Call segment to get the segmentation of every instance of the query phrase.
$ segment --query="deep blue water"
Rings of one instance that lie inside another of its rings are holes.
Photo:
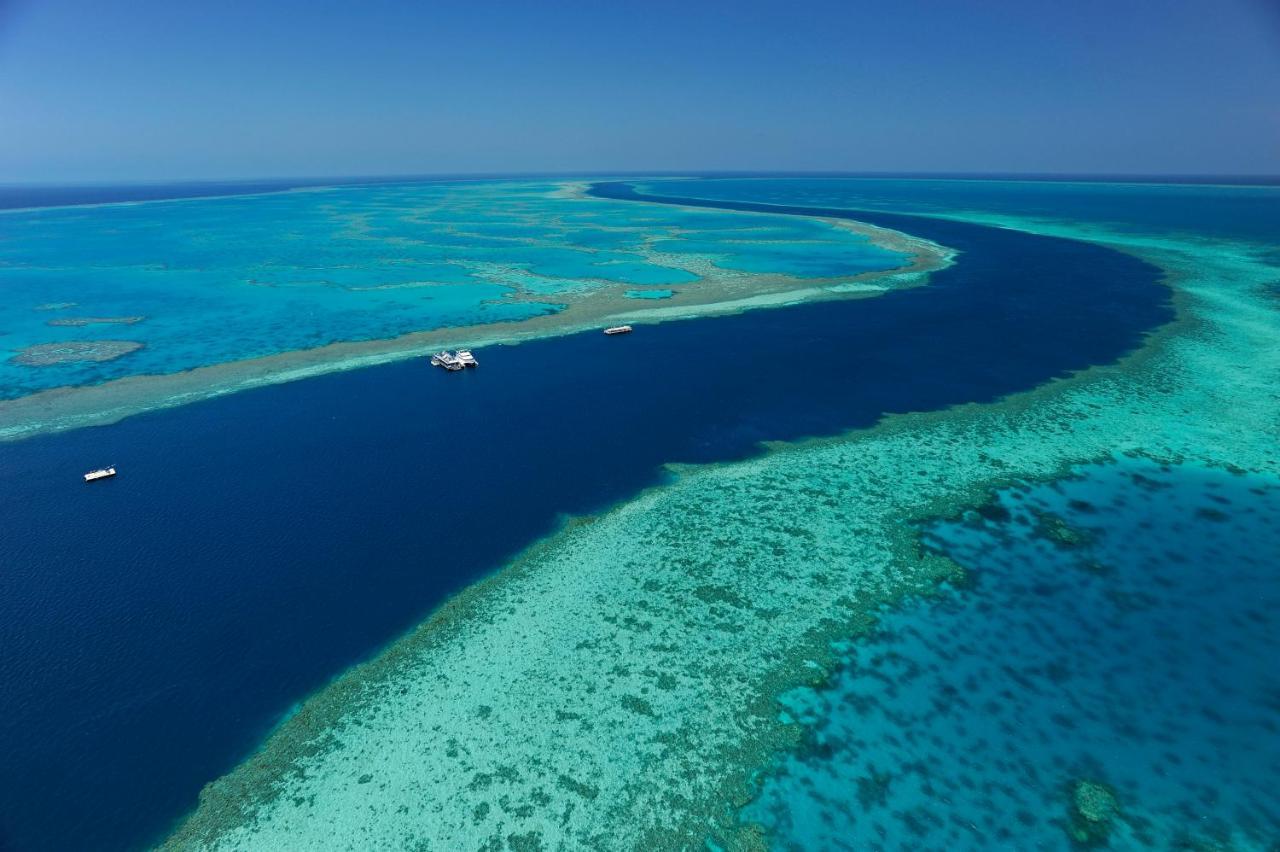
[[[421,360],[261,389],[93,428],[1,446],[0,584],[0,845],[20,849],[113,849],[144,843],[191,807],[202,784],[233,766],[293,703],[419,620],[447,596],[553,528],[561,514],[596,511],[656,481],[662,462],[725,460],[749,455],[761,439],[791,439],[872,424],[883,414],[989,400],[1121,355],[1172,314],[1156,270],[1128,256],[1085,244],[937,220],[876,214],[873,219],[961,250],[960,262],[924,287],[869,299],[638,328],[624,339],[592,334],[478,351],[481,368],[458,376],[431,369]],[[79,474],[106,461],[121,467],[118,479],[85,487]],[[777,354],[805,352],[803,362]]]
[[[806,749],[782,757],[743,816],[771,828],[774,847],[789,849],[1069,849],[1101,844],[1114,849],[1274,849],[1280,834],[1280,724],[1277,713],[1276,565],[1280,563],[1280,484],[1274,480],[1125,460],[1119,464],[1087,468],[1078,479],[1007,492],[986,513],[936,525],[929,541],[972,570],[977,587],[951,593],[932,605],[885,614],[878,634],[843,647],[846,666],[825,689],[797,691],[791,707],[810,733]],[[1032,182],[788,180],[708,180],[641,184],[644,195],[734,209],[787,209],[824,215],[863,209],[945,214],[964,210],[1101,225],[1123,233],[1249,242],[1280,266],[1280,189],[1269,187],[1102,185]],[[1072,786],[1083,779],[1107,785],[1119,803],[1104,843],[1082,843],[1072,836]],[[1038,512],[1061,517],[1085,533],[1075,547],[1048,540]],[[629,197],[628,185],[601,187],[611,197]]]
[[[1186,183],[1085,183],[1061,180],[997,180],[983,181],[935,178],[907,180],[867,177],[817,180],[792,176],[765,180],[741,178],[668,182],[638,181],[637,186],[646,194],[704,199],[698,203],[715,207],[724,202],[930,214],[970,211],[1073,222],[1101,223],[1121,233],[1168,233],[1252,241],[1280,253],[1280,187],[1274,182],[1232,186]]]
[[[1280,556],[1280,480],[1191,467],[1165,467],[1127,459],[1085,468],[1068,481],[1007,490],[981,511],[931,526],[925,541],[969,569],[973,584],[923,605],[885,615],[874,635],[845,649],[845,665],[823,690],[798,690],[787,703],[809,732],[806,748],[783,759],[746,815],[770,826],[780,849],[1070,850],[1084,846],[1071,838],[1074,785],[1084,779],[1112,789],[1120,810],[1106,830],[1108,849],[1269,850],[1280,835],[1280,689],[1277,560]],[[1069,537],[1044,534],[1061,521],[1075,531]]]

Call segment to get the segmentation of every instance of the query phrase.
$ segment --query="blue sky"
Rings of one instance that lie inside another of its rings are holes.
[[[744,169],[1280,174],[1280,3],[1275,0],[1022,0],[775,3],[709,0],[533,3],[246,0],[0,0],[0,182],[63,182],[471,172]]]

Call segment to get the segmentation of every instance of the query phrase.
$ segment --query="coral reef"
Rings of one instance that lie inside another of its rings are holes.
[[[114,360],[143,348],[144,344],[134,341],[111,340],[99,341],[74,341],[33,345],[20,351],[10,359],[14,363],[26,366],[48,366],[74,362],[102,362]]]

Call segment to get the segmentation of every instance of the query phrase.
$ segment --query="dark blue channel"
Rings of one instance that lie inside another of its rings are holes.
[[[1083,243],[932,219],[876,213],[857,216],[959,249],[959,261],[923,287],[878,297],[647,326],[618,339],[594,333],[478,351],[480,369],[451,375],[418,360],[294,382],[0,447],[0,848],[27,850],[119,850],[152,841],[194,804],[202,784],[232,768],[294,703],[419,621],[445,598],[554,529],[562,514],[598,511],[659,480],[663,462],[710,462],[748,457],[763,439],[787,440],[872,425],[884,415],[994,399],[1123,355],[1173,314],[1158,270],[1127,255]],[[105,462],[119,465],[118,478],[86,487],[80,474]],[[597,190],[614,198],[626,195],[616,186]]]

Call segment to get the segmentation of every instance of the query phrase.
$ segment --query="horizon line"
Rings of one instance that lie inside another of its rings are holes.
[[[0,180],[0,189],[47,189],[235,185],[314,186],[435,180],[474,180],[524,178],[686,177],[691,178],[768,177],[802,177],[977,180],[1015,180],[1051,182],[1120,182],[1204,184],[1209,182],[1245,186],[1267,186],[1280,184],[1280,173],[1161,173],[1016,171],[878,170],[788,170],[742,169],[628,170],[534,170],[353,174],[199,178],[100,179],[74,181],[26,181]]]

